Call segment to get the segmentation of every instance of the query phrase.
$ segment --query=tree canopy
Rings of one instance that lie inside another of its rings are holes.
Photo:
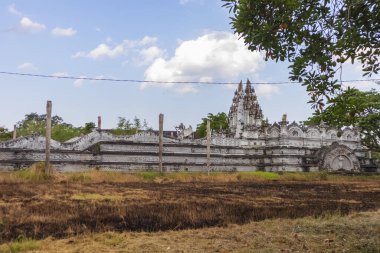
[[[217,131],[224,130],[228,129],[228,119],[227,114],[223,112],[215,114],[209,113],[206,118],[202,118],[202,122],[201,123],[197,125],[196,134],[197,137],[202,138],[206,136],[207,132],[207,120],[210,120],[210,128],[213,130]]]
[[[52,116],[52,139],[62,142],[66,141],[70,139],[81,135],[90,133],[95,127],[95,123],[91,122],[86,123],[84,127],[75,127],[71,124],[65,123],[63,119],[59,116],[55,115],[56,116]],[[45,135],[46,131],[46,114],[38,114],[33,112],[25,115],[24,119],[16,123],[17,132],[17,136],[26,136],[34,134]],[[11,139],[12,135],[10,131],[7,136]]]
[[[144,119],[142,123],[140,119],[139,118],[135,116],[132,121],[129,119],[124,118],[126,117],[119,117],[116,129],[112,129],[112,133],[118,135],[127,135],[136,134],[138,131],[143,130],[152,130],[152,129],[148,124],[146,120]]]
[[[290,80],[301,82],[309,93],[313,107],[318,110],[323,108],[325,101],[335,94],[341,87],[338,79],[343,63],[358,61],[362,67],[363,75],[377,74],[380,69],[380,2],[376,0],[233,0],[222,0],[226,3],[222,6],[230,9],[233,30],[243,38],[250,51],[264,51],[266,60],[271,59],[276,61],[290,61]]]
[[[380,94],[374,90],[367,92],[360,91],[356,89],[351,89],[349,88],[338,95],[329,101],[326,109],[322,112],[315,112],[313,116],[303,123],[308,125],[313,124],[319,124],[322,120],[328,124],[328,125],[340,128],[346,126],[354,126],[359,127],[363,144],[369,148],[376,151],[380,151]]]

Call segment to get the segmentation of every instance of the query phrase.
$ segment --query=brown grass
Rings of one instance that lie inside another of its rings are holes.
[[[310,172],[306,173],[298,172],[292,172],[280,173],[255,171],[257,172],[241,172],[231,173],[213,172],[209,174],[202,172],[183,172],[163,173],[148,171],[150,172],[143,172],[131,173],[93,170],[81,172],[68,172],[64,173],[56,172],[48,176],[43,171],[43,163],[35,163],[31,168],[12,172],[0,172],[0,183],[49,183],[53,182],[57,183],[61,182],[78,183],[119,183],[142,182],[155,182],[159,183],[182,182],[264,182],[279,181],[283,182],[290,181],[308,181],[313,182],[318,181],[339,182],[376,181],[380,181],[380,174],[375,174],[367,175],[361,174],[355,175],[331,174],[324,172]]]
[[[254,222],[244,225],[237,225],[231,224],[222,228],[209,228],[190,230],[158,232],[153,233],[141,232],[127,232],[119,233],[111,232],[86,234],[59,240],[49,238],[37,242],[39,246],[32,252],[60,252],[64,253],[75,252],[89,253],[96,252],[191,252],[269,252],[349,252],[375,253],[380,251],[380,241],[377,237],[380,233],[380,210],[373,212],[367,212],[355,213],[348,216],[330,215],[324,217],[314,218],[288,219],[277,219]],[[11,252],[6,243],[0,246],[0,252]]]
[[[333,213],[345,214],[356,211],[374,210],[380,207],[380,181],[371,180],[354,182],[305,181],[257,181],[233,181],[229,182],[195,181],[184,182],[176,181],[160,181],[161,177],[140,179],[143,175],[134,175],[139,182],[91,182],[66,179],[62,181],[50,180],[40,183],[0,183],[0,243],[13,240],[21,236],[33,239],[39,239],[51,236],[60,238],[92,232],[117,231],[151,231],[174,230],[238,224],[274,218],[297,218],[307,216],[318,216]],[[95,172],[89,175],[99,175]]]

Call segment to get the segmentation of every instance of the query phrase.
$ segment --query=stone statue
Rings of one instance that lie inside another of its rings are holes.
[[[187,129],[183,123],[180,123],[180,125],[175,127],[176,131],[177,131],[177,135],[178,139],[183,139],[191,136],[193,132],[191,125],[190,124],[188,128]]]

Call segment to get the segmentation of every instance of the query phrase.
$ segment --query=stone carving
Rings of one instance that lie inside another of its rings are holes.
[[[175,128],[177,132],[178,139],[183,140],[181,139],[187,138],[192,136],[193,131],[191,126],[190,124],[188,128],[187,129],[183,123],[180,123],[180,125],[175,127]]]
[[[360,171],[360,164],[357,157],[351,149],[346,146],[338,144],[336,141],[331,146],[324,150],[324,151],[321,155],[321,160],[320,165],[321,169],[324,169],[331,172],[336,171],[341,171],[356,172]]]

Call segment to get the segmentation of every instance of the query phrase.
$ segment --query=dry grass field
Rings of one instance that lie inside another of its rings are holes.
[[[379,240],[380,226],[380,176],[347,176],[318,173],[286,173],[281,175],[273,173],[214,173],[209,176],[202,173],[159,174],[151,172],[132,174],[94,171],[82,173],[57,173],[49,177],[32,170],[0,174],[0,252],[21,252],[25,251],[50,252],[298,252],[380,252]]]
[[[55,252],[70,253],[81,252],[85,253],[102,252],[145,252],[190,253],[214,252],[227,253],[238,252],[242,253],[255,252],[277,252],[281,253],[300,252],[318,252],[325,253],[329,252],[370,253],[380,252],[380,211],[375,212],[363,212],[351,214],[347,216],[332,215],[316,218],[280,219],[273,219],[250,223],[242,225],[231,224],[224,227],[218,227],[175,231],[145,232],[124,232],[120,233],[110,232],[85,234],[62,239],[56,239],[49,237],[43,240],[34,240],[26,239],[5,243],[0,246],[0,252]]]

